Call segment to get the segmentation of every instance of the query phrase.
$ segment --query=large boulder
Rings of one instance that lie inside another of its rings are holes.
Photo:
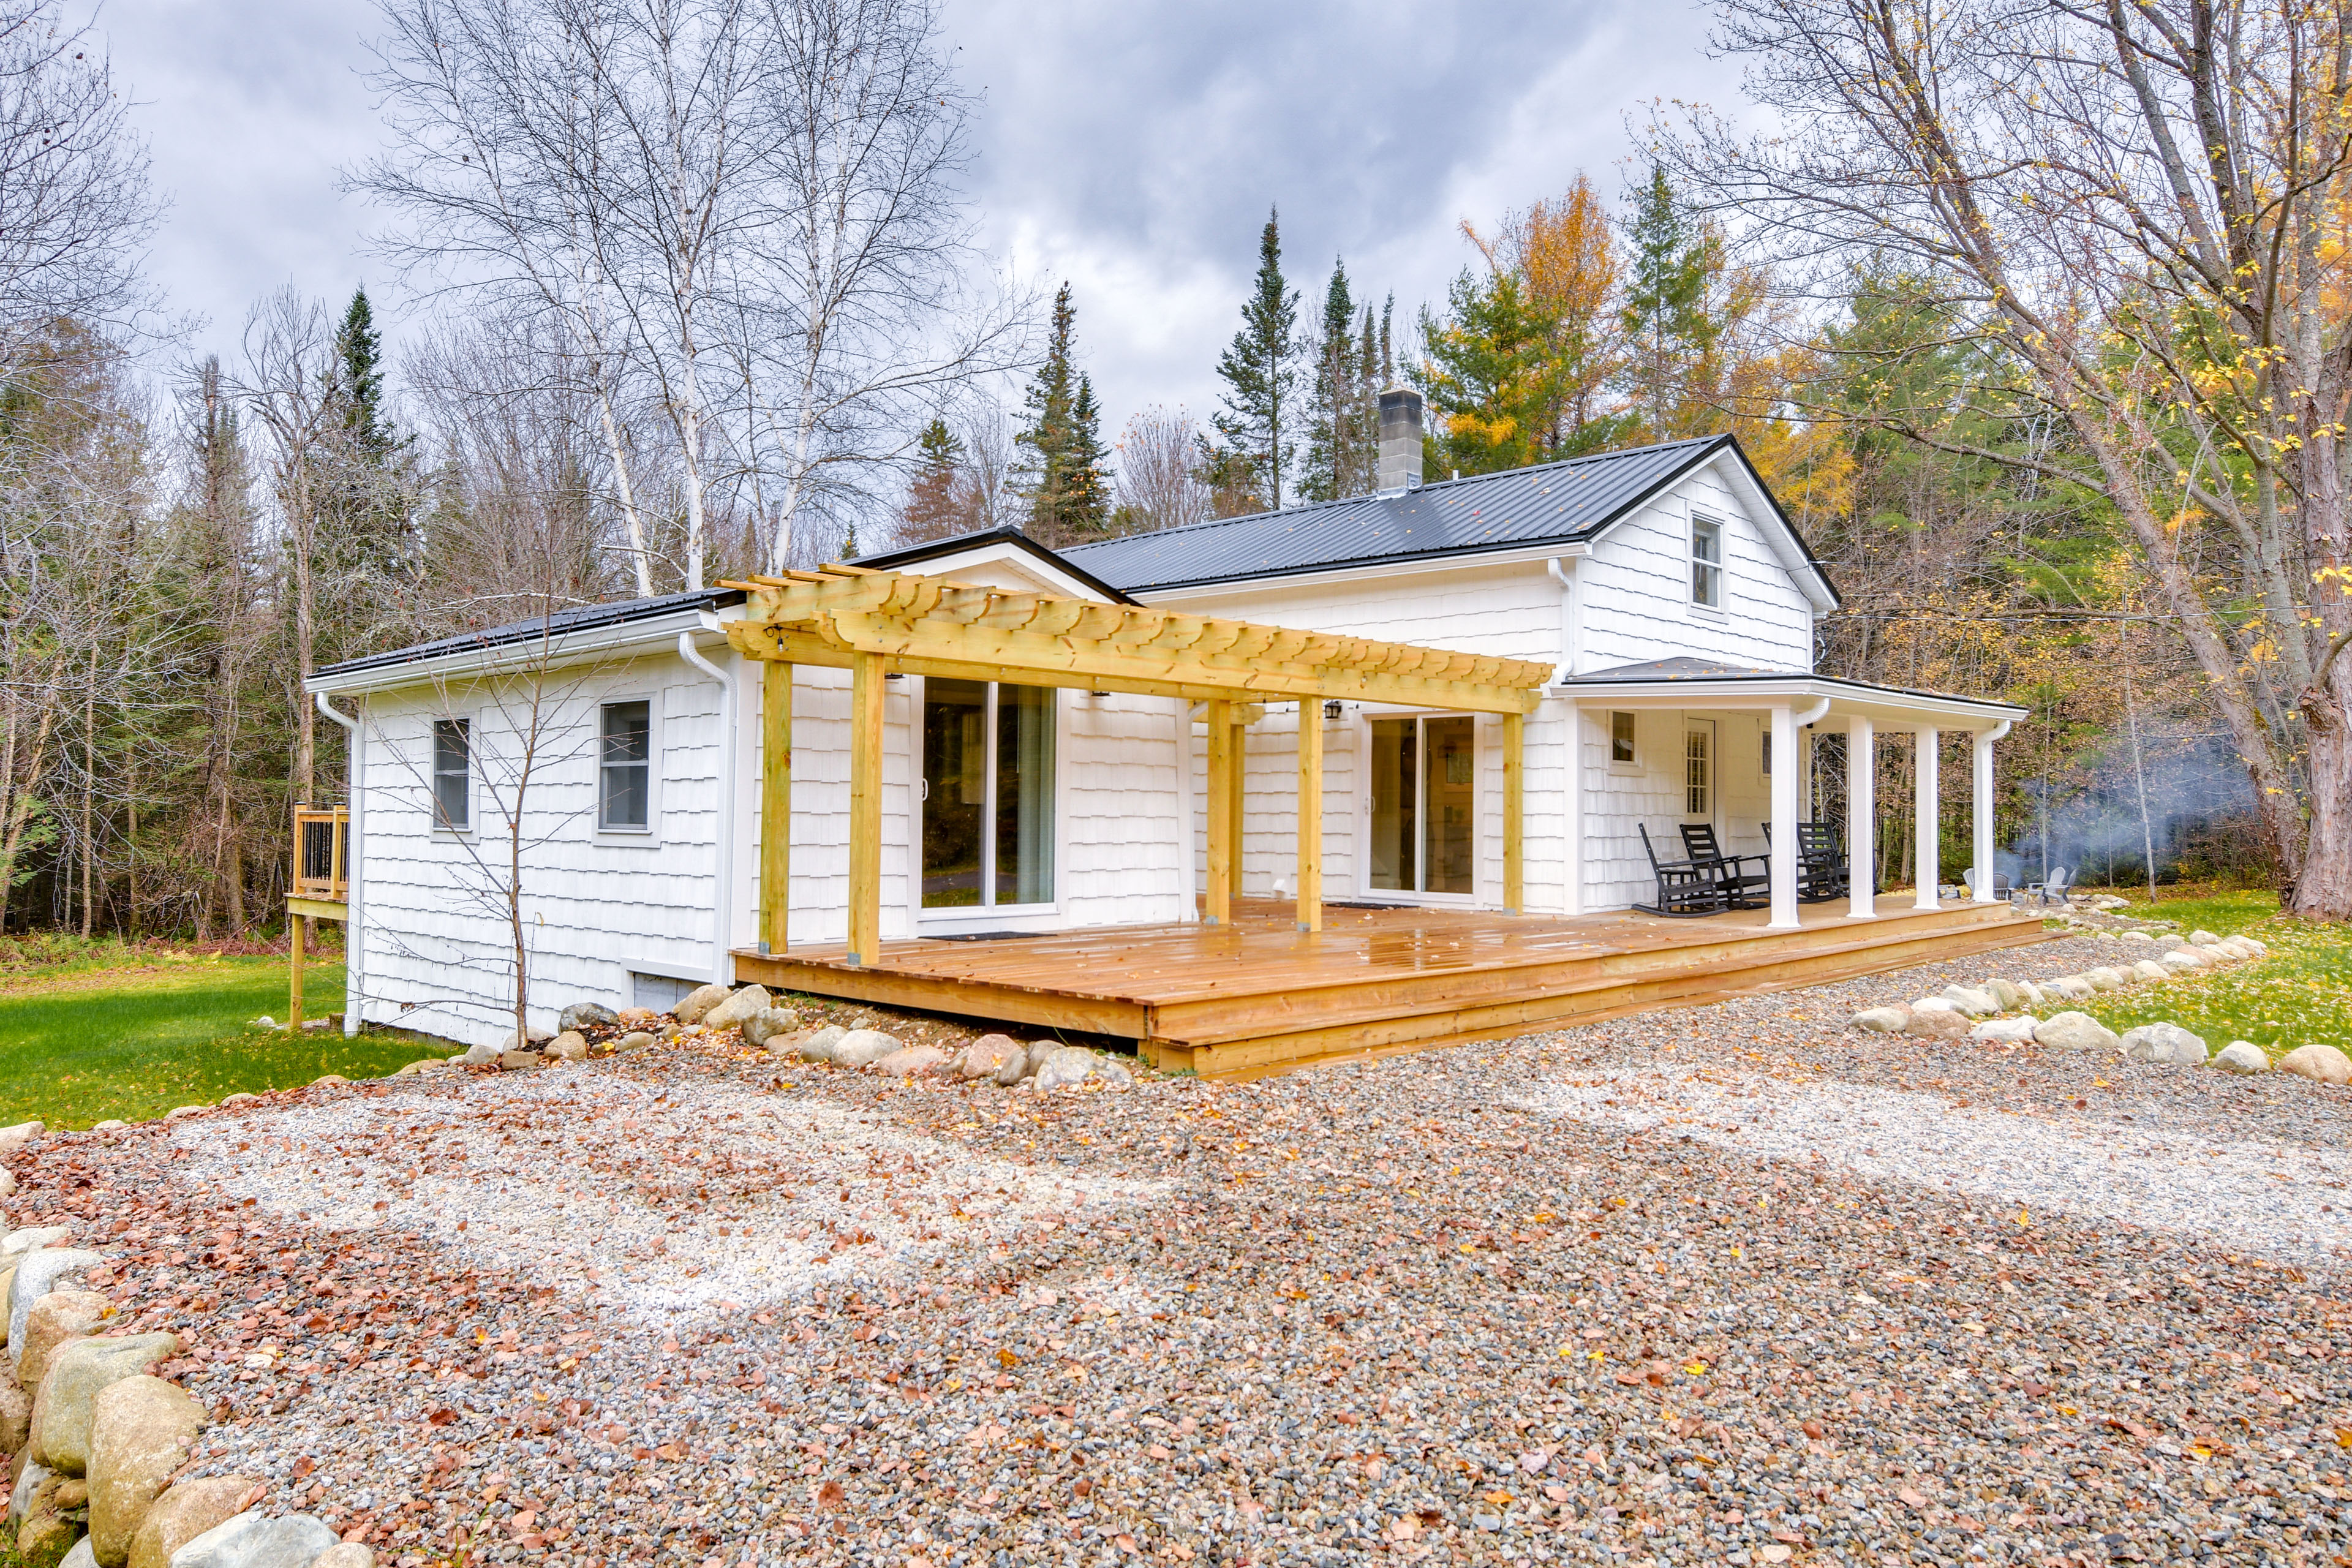
[[[2025,998],[2022,989],[2016,984],[2004,978],[1993,977],[1983,981],[1978,989],[1991,996],[2003,1011],[2013,1010],[2023,1005]]]
[[[1940,994],[1942,998],[1950,1002],[1956,1009],[1972,1017],[1988,1016],[2001,1010],[2000,1004],[1990,994],[1973,988],[1954,984],[1946,987]]]
[[[2213,946],[2222,940],[2216,934],[2201,928],[2191,931],[2188,939],[2191,944],[2202,947]]]
[[[501,1053],[496,1060],[500,1071],[525,1071],[536,1069],[546,1066],[549,1058],[538,1051],[525,1050],[508,1050]]]
[[[2095,994],[2095,989],[2086,979],[2080,976],[2063,976],[2040,983],[2045,996],[2072,1000],[2085,1000]]]
[[[16,1563],[23,1568],[55,1568],[82,1532],[79,1522],[68,1514],[80,1508],[86,1489],[80,1481],[43,1470],[29,1463],[24,1474],[28,1477],[38,1471],[41,1478],[27,1492],[20,1484],[18,1494],[23,1505],[16,1533]]]
[[[37,1248],[60,1246],[71,1238],[73,1232],[68,1226],[21,1228],[11,1231],[0,1239],[0,1263],[16,1258],[24,1253]]]
[[[98,1395],[113,1384],[145,1373],[153,1365],[178,1354],[180,1342],[174,1333],[160,1332],[114,1338],[79,1340],[58,1348],[35,1397],[30,1452],[37,1461],[77,1478],[87,1472]]]
[[[25,1334],[15,1346],[17,1380],[27,1390],[38,1390],[57,1350],[64,1344],[98,1334],[112,1311],[106,1297],[97,1292],[70,1289],[53,1291],[33,1304],[27,1315]]]
[[[619,1023],[619,1016],[612,1009],[596,1002],[578,1002],[566,1006],[560,1014],[557,1027],[559,1033],[579,1031],[591,1027],[611,1026]]]
[[[39,1140],[45,1133],[45,1124],[37,1120],[0,1128],[0,1154],[16,1152]]]
[[[2205,1039],[2176,1024],[2161,1021],[2131,1028],[2124,1033],[2118,1044],[2125,1054],[2137,1059],[2158,1064],[2203,1066],[2210,1058]]]
[[[2131,972],[2137,978],[2146,981],[2161,981],[2170,978],[2173,972],[2153,959],[2141,959],[2131,964]]]
[[[12,1529],[24,1519],[35,1491],[57,1479],[49,1469],[26,1458],[13,1473],[5,1524]]]
[[[537,1025],[531,1025],[520,1033],[510,1031],[502,1039],[500,1049],[505,1051],[528,1050],[544,1044],[553,1037],[554,1032]]]
[[[551,1061],[562,1061],[572,1062],[583,1059],[588,1056],[590,1047],[585,1037],[576,1031],[567,1030],[557,1035],[544,1048],[544,1055]]]
[[[504,1053],[504,1047],[486,1044],[473,1046],[456,1060],[462,1066],[481,1066],[496,1064]]]
[[[31,1397],[16,1379],[0,1371],[0,1451],[12,1456],[23,1452],[28,1445],[32,1410]]]
[[[2208,962],[2197,953],[2185,948],[2172,950],[2165,953],[2158,962],[2166,968],[2177,971],[2189,970],[2204,967]]]
[[[376,1557],[373,1549],[363,1544],[345,1542],[330,1548],[310,1564],[309,1568],[376,1568]]]
[[[1953,1040],[1965,1038],[1972,1025],[1968,1016],[1952,1007],[1928,1008],[1914,1005],[1904,1029],[1905,1034],[1923,1037]]]
[[[249,1476],[231,1475],[178,1481],[157,1499],[134,1536],[128,1563],[130,1568],[170,1568],[177,1550],[242,1512],[259,1493],[262,1484]]]
[[[90,1538],[85,1535],[74,1544],[58,1564],[58,1568],[100,1568]]]
[[[2097,966],[2084,972],[2084,977],[2095,990],[2105,991],[2120,988],[2128,984],[2124,971],[2111,966]]]
[[[771,1041],[768,1049],[788,1048],[805,1060],[832,1062],[839,1044],[852,1032],[838,1025],[827,1025],[805,1035],[794,1037],[788,1041]]]
[[[2272,1068],[2267,1054],[2251,1041],[2232,1041],[2212,1058],[2211,1066],[2221,1071],[2235,1074],[2250,1074],[2266,1072]]]
[[[2077,1010],[2060,1013],[2040,1023],[2033,1033],[2036,1042],[2045,1047],[2060,1049],[2114,1049],[2118,1043],[2118,1037],[2095,1019]]]
[[[888,1034],[877,1030],[862,1028],[849,1031],[834,1045],[831,1059],[842,1067],[861,1068],[874,1064],[903,1048],[903,1043]]]
[[[2252,937],[2242,934],[2234,939],[2245,948],[2251,950],[2252,956],[2261,956],[2268,952],[2267,944]]]
[[[1853,1027],[1868,1032],[1902,1033],[1912,1016],[1909,1007],[1897,1005],[1865,1009],[1854,1014],[1850,1021]]]
[[[179,1387],[156,1376],[142,1374],[125,1378],[101,1390],[96,1400],[89,1440],[89,1539],[100,1568],[124,1568],[138,1530],[175,1471],[185,1463],[205,1420],[201,1406]]]
[[[763,985],[753,984],[733,992],[721,1002],[707,1010],[699,1021],[713,1030],[739,1026],[759,1012],[774,1006],[774,999]]]
[[[893,1076],[910,1076],[929,1073],[950,1062],[947,1053],[933,1047],[919,1044],[906,1047],[877,1060],[872,1065],[876,1070]]]
[[[334,1532],[320,1521],[307,1515],[266,1516],[254,1509],[223,1522],[181,1546],[170,1558],[170,1568],[307,1568],[339,1542]]]
[[[700,986],[681,999],[671,1011],[680,1024],[691,1025],[702,1023],[709,1012],[727,1000],[731,993],[729,987],[715,984]]]
[[[788,1033],[800,1026],[800,1016],[791,1008],[771,1005],[758,1010],[742,1021],[740,1027],[743,1037],[748,1044],[764,1047],[773,1037]]]
[[[2294,1073],[2321,1083],[2342,1085],[2352,1081],[2352,1058],[2332,1045],[2315,1043],[2298,1047],[2285,1055],[2277,1064],[2279,1070]]]
[[[1042,1092],[1078,1084],[1095,1076],[1101,1058],[1096,1053],[1081,1047],[1066,1046],[1054,1048],[1038,1067],[1033,1080],[1034,1088]]]
[[[84,1249],[38,1248],[21,1257],[9,1281],[6,1301],[9,1346],[20,1345],[32,1303],[104,1261],[100,1255]]]
[[[2030,1015],[2016,1017],[1987,1019],[1977,1023],[1969,1032],[1969,1037],[1980,1041],[2015,1044],[2034,1043],[2039,1021]]]
[[[1010,1037],[1000,1033],[991,1033],[981,1037],[971,1043],[957,1059],[956,1072],[966,1079],[995,1079],[1011,1060],[1025,1059],[1025,1047]]]

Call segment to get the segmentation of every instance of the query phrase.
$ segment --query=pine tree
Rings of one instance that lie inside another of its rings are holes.
[[[411,574],[421,550],[413,511],[419,489],[410,469],[410,439],[400,433],[386,412],[383,348],[364,287],[356,289],[335,338],[336,399],[341,405],[341,437],[335,454],[337,471],[330,479],[335,498],[321,518],[328,529],[320,544],[343,573],[390,578]]]
[[[1108,531],[1110,486],[1099,431],[1099,416],[1088,378],[1076,370],[1074,360],[1075,311],[1066,280],[1056,293],[1045,362],[1024,396],[1029,422],[1014,439],[1025,451],[1015,471],[1016,483],[1030,510],[1030,535],[1055,546],[1104,535]]]
[[[1271,211],[1260,241],[1260,263],[1251,297],[1242,305],[1243,326],[1219,362],[1218,373],[1227,384],[1223,411],[1212,421],[1223,441],[1212,453],[1211,466],[1228,475],[1235,463],[1245,465],[1251,484],[1268,510],[1283,506],[1284,483],[1294,450],[1291,434],[1297,369],[1295,363],[1297,293],[1286,288],[1280,263],[1278,212]]]
[[[1654,167],[1652,179],[1640,194],[1628,232],[1632,251],[1624,298],[1623,324],[1629,341],[1628,393],[1651,440],[1664,440],[1693,433],[1693,394],[1706,381],[1719,330],[1708,309],[1709,286],[1722,261],[1711,237],[1690,223],[1660,166]]]
[[[1354,342],[1356,311],[1343,262],[1337,259],[1327,289],[1319,331],[1312,342],[1312,367],[1307,449],[1297,487],[1301,500],[1327,500],[1358,493],[1352,482],[1359,463],[1355,447],[1360,433],[1359,409],[1363,395]]]
[[[940,416],[935,415],[919,437],[919,460],[898,530],[901,543],[921,543],[950,536],[962,529],[963,518],[957,493],[963,446]]]

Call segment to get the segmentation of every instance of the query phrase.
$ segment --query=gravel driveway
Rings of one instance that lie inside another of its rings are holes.
[[[1237,1086],[1173,1080],[1051,1096],[776,1066],[758,1053],[703,1046],[547,1072],[312,1089],[114,1135],[57,1136],[17,1158],[12,1224],[71,1223],[117,1262],[127,1321],[194,1333],[182,1380],[217,1414],[201,1468],[250,1472],[411,1568],[457,1559],[562,1563],[1446,1562],[2332,1563],[2352,1549],[2341,1503],[2352,1420],[2343,1310],[2347,1091],[2041,1050],[1851,1033],[1849,1012],[1994,971],[2035,979],[2084,968],[2097,946],[2073,941],[1943,968]]]

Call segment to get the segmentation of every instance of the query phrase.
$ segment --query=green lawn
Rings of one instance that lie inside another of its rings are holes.
[[[354,1079],[384,1076],[413,1058],[446,1054],[447,1047],[403,1031],[372,1030],[348,1040],[336,1029],[305,1032],[300,1037],[252,1026],[257,1016],[285,1018],[288,997],[284,958],[213,958],[84,986],[0,997],[0,1124],[39,1119],[53,1127],[83,1128],[110,1118],[135,1121],[158,1116],[178,1105],[215,1101],[227,1093],[297,1087],[331,1072]],[[306,970],[306,997],[314,1014],[341,1008],[343,983],[341,965],[320,963]]]
[[[2183,935],[2200,929],[2223,936],[2242,932],[2269,945],[2264,958],[2101,995],[2079,1007],[2117,1032],[2139,1024],[2170,1020],[2200,1035],[2215,1051],[2235,1039],[2249,1039],[2277,1056],[2305,1043],[2326,1043],[2352,1052],[2352,929],[2280,918],[2274,893],[2230,892],[2192,898],[2138,899],[2122,914],[2128,918],[2171,921]]]

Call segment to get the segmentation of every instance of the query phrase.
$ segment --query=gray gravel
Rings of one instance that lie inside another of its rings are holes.
[[[57,1138],[16,1157],[12,1224],[66,1223],[114,1256],[127,1322],[186,1328],[197,1344],[173,1372],[218,1414],[204,1465],[253,1470],[411,1568],[475,1558],[564,1563],[1293,1562],[2327,1563],[2352,1547],[2342,1508],[2352,1388],[2332,1241],[2348,1095],[2308,1083],[1852,1033],[1849,1012],[1994,971],[2031,978],[2082,968],[2099,948],[2071,942],[1969,963],[1246,1085],[1174,1080],[1052,1096],[803,1068],[709,1043],[515,1079],[423,1079],[289,1095],[156,1129]],[[2177,1155],[2177,1206],[2153,1179]]]

